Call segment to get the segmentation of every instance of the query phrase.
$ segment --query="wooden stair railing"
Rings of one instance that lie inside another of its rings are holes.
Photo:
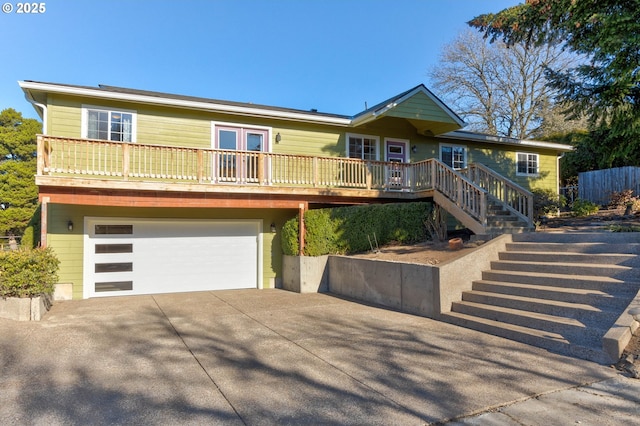
[[[503,204],[506,208],[521,219],[526,222],[529,228],[534,228],[534,208],[533,194],[529,191],[525,189],[489,168],[479,163],[474,163],[469,165],[465,172],[468,179],[488,192],[489,196]]]

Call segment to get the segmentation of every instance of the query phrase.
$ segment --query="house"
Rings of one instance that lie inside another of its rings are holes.
[[[558,188],[558,157],[571,148],[562,144],[497,137],[463,131],[464,122],[422,84],[352,116],[192,97],[100,85],[96,87],[21,81],[20,86],[43,120],[43,135],[38,136],[38,166],[36,178],[42,205],[41,243],[54,249],[60,260],[59,282],[72,284],[74,298],[238,288],[271,288],[278,285],[282,266],[278,232],[283,223],[308,209],[327,206],[423,200],[438,202],[463,224],[477,233],[495,232],[500,223],[492,220],[491,209],[501,208],[524,228],[533,225],[531,188]],[[304,244],[304,225],[300,237]]]

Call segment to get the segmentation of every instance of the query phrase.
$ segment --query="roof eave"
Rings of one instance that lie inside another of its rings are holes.
[[[490,135],[466,131],[454,131],[439,135],[438,138],[442,138],[468,141],[470,140],[483,142],[519,146],[524,146],[549,149],[565,152],[574,151],[573,147],[569,145],[552,142],[533,140],[525,140],[513,138]]]
[[[89,97],[157,105],[171,106],[196,110],[200,110],[276,119],[330,124],[340,126],[347,126],[351,123],[351,119],[338,117],[326,116],[290,111],[281,111],[260,107],[233,105],[211,102],[195,101],[165,97],[160,97],[102,90],[98,88],[91,88],[75,86],[61,86],[56,84],[24,81],[18,81],[20,86],[24,92],[37,91]]]
[[[396,107],[418,93],[422,92],[441,108],[457,125],[461,128],[467,124],[436,96],[423,85],[420,85],[412,89],[397,97],[391,99],[381,106],[379,106],[375,109],[365,111],[355,116],[352,121],[351,126],[356,127],[375,120],[383,116],[387,112]]]

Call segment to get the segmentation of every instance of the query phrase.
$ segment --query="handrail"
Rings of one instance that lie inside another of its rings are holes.
[[[461,173],[455,170],[436,159],[433,159],[434,167],[434,189],[439,191],[453,202],[466,213],[474,218],[483,226],[487,226],[487,191],[473,182]]]
[[[503,203],[506,208],[522,219],[527,222],[530,227],[533,227],[534,221],[533,195],[531,192],[480,163],[473,163],[468,166],[466,173],[470,180],[487,191],[494,198]]]

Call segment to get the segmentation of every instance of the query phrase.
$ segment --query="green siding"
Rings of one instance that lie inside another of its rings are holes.
[[[438,104],[428,97],[425,93],[419,92],[390,110],[385,115],[402,118],[449,123],[456,123],[456,121],[444,110]]]
[[[276,280],[281,278],[282,254],[279,237],[283,223],[297,214],[297,210],[269,209],[227,209],[131,208],[78,206],[51,204],[48,210],[48,233],[47,244],[53,249],[60,260],[59,283],[73,283],[73,299],[79,299],[83,298],[83,264],[84,232],[83,225],[85,216],[102,217],[155,218],[190,219],[261,219],[263,223],[263,245],[262,249],[263,275],[263,288],[273,287]],[[278,231],[273,235],[270,231],[270,223],[275,223]],[[68,230],[67,224],[70,219],[74,224],[73,232]]]

